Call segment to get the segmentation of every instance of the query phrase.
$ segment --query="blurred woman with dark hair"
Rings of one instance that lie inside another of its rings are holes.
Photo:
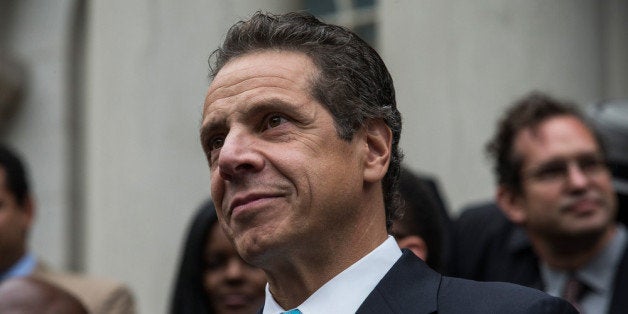
[[[256,313],[264,303],[264,289],[266,282],[266,277],[261,269],[253,267],[242,260],[224,234],[218,223],[214,205],[212,201],[208,199],[199,209],[191,222],[181,258],[170,307],[170,313],[177,314],[208,313],[212,314],[237,313]]]

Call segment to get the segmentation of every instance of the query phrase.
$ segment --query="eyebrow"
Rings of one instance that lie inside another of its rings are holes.
[[[286,109],[290,110],[289,115],[290,115],[297,119],[305,119],[305,114],[296,110],[302,107],[302,104],[295,104],[276,97],[265,99],[249,104],[237,114],[241,117],[240,119],[245,121],[251,118],[259,115],[263,113],[276,112],[285,112]],[[201,142],[204,144],[213,133],[228,129],[227,117],[221,113],[219,114],[214,114],[209,121],[201,126],[200,133]]]
[[[566,158],[564,157],[555,157],[540,163],[530,168],[537,169],[541,169],[557,165],[565,162],[571,159],[579,160],[588,158],[592,158],[599,159],[604,161],[604,157],[602,153],[598,152],[583,152],[585,153],[576,154],[575,156]]]
[[[282,111],[286,111],[286,109],[290,109],[290,113],[293,115],[303,115],[299,113],[296,110],[302,107],[302,104],[294,104],[283,100],[279,98],[273,97],[274,98],[265,99],[250,105],[242,112],[242,116],[247,117],[257,116],[262,113],[269,112]]]

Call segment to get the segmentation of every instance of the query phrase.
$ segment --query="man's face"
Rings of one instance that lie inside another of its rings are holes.
[[[318,72],[311,59],[302,53],[283,51],[263,51],[245,55],[230,61],[222,68],[210,86],[206,96],[201,132],[201,141],[210,164],[211,180],[211,192],[222,227],[233,241],[241,255],[249,262],[265,253],[268,258],[274,253],[314,250],[316,245],[321,243],[332,244],[335,231],[352,222],[349,215],[358,213],[358,199],[363,186],[363,169],[365,145],[359,139],[363,134],[358,132],[351,141],[342,140],[337,135],[333,118],[326,108],[311,96],[310,87]]]
[[[25,252],[27,232],[31,222],[32,212],[30,208],[25,208],[19,205],[14,195],[8,189],[6,183],[6,173],[4,169],[0,167],[0,272],[4,272],[16,262]]]
[[[515,204],[518,212],[516,222],[524,224],[527,229],[536,234],[562,236],[579,236],[591,234],[600,234],[612,227],[616,210],[616,200],[611,181],[611,177],[594,136],[582,122],[573,116],[558,116],[544,121],[535,130],[527,129],[523,130],[515,137],[514,150],[523,158],[522,173],[522,194],[515,197]]]

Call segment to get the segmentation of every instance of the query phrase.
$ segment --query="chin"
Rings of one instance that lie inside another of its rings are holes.
[[[263,257],[268,254],[269,246],[263,241],[259,239],[241,238],[240,240],[236,239],[236,248],[240,256],[248,263],[255,266],[260,267],[264,259]]]
[[[568,228],[564,228],[563,235],[575,242],[588,243],[594,243],[598,240],[604,236],[609,227],[605,224],[593,223],[589,223],[585,224],[580,224],[576,226],[571,226]]]
[[[224,307],[220,310],[216,312],[218,313],[223,314],[249,314],[256,313],[261,307],[261,306],[254,308],[250,306],[246,306],[248,307],[240,307],[236,308],[230,307]]]

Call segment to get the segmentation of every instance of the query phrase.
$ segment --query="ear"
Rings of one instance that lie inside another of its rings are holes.
[[[364,178],[366,182],[372,182],[370,183],[381,181],[387,172],[391,156],[392,136],[392,132],[389,127],[385,124],[383,120],[379,119],[369,121],[366,126],[366,136],[367,154],[365,160]]]
[[[509,189],[503,186],[499,186],[497,191],[496,200],[499,207],[502,211],[513,223],[518,224],[523,224],[526,222],[527,218],[524,206],[522,205],[523,200],[521,196],[516,194]]]
[[[399,247],[404,248],[410,249],[416,256],[420,258],[425,262],[428,256],[428,248],[424,240],[420,236],[416,235],[411,235],[402,238],[398,240]]]

